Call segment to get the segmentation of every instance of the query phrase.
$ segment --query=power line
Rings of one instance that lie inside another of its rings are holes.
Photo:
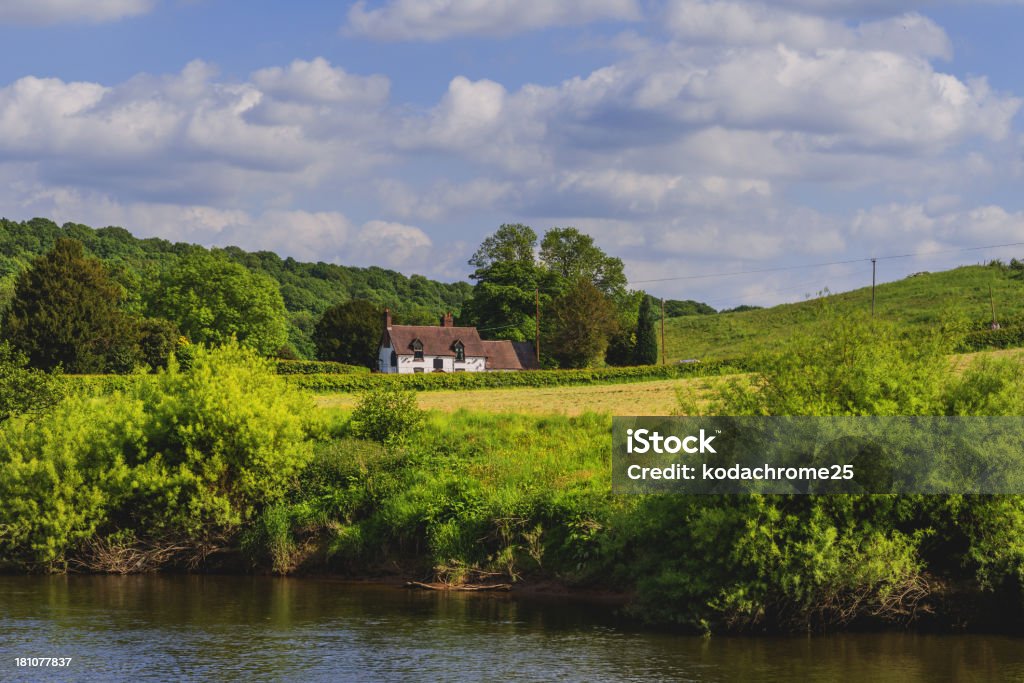
[[[741,271],[663,278],[643,280],[633,280],[630,284],[641,284],[674,281],[706,279],[773,272],[788,271],[857,263],[866,263],[875,260],[889,260],[954,253],[958,253],[1008,247],[1024,246],[1023,242],[995,245],[991,245],[954,249],[872,257],[790,266],[783,266]]]
[[[510,325],[503,325],[499,327],[495,328],[477,328],[476,331],[479,332],[491,332],[495,330],[507,330],[510,328],[517,328],[523,324],[519,323],[513,323]]]

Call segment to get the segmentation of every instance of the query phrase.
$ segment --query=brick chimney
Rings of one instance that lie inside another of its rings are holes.
[[[392,327],[392,319],[391,314],[389,308],[385,308],[383,315],[383,321],[385,330],[390,330]]]
[[[453,318],[452,314],[448,311],[441,319],[441,327],[454,327]]]

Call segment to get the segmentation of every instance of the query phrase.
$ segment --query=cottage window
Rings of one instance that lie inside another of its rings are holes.
[[[435,358],[433,361],[433,368],[436,370],[443,370],[444,362],[443,358]]]
[[[414,340],[412,343],[413,354],[414,356],[414,360],[424,360],[423,345],[419,340]]]
[[[454,346],[455,356],[455,362],[464,362],[465,360],[464,345],[460,342],[457,341]]]
[[[415,368],[414,369],[414,373],[423,373],[424,371],[425,370],[421,367],[417,367]]]
[[[394,367],[398,365],[398,357],[396,351],[392,351],[390,358],[390,364]]]

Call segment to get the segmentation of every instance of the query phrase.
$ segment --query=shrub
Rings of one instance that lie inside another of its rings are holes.
[[[307,398],[290,387],[253,351],[231,344],[216,350],[197,349],[191,370],[183,371],[173,362],[155,377],[142,377],[109,395],[77,392],[39,420],[13,419],[0,427],[0,562],[34,568],[62,566],[71,551],[93,536],[122,538],[125,530],[142,545],[163,543],[186,552],[207,552],[267,506],[282,501],[313,452],[307,431],[312,407]]]
[[[17,419],[6,422],[0,430],[0,564],[33,569],[59,569],[64,568],[67,552],[97,532],[130,484],[131,476],[124,454],[142,449],[144,419],[140,402],[121,396],[101,398],[73,395],[48,414],[33,422]]]
[[[382,443],[398,442],[417,429],[423,421],[424,413],[418,406],[415,392],[392,385],[378,387],[367,392],[362,395],[352,415],[353,433],[358,437]]]
[[[752,362],[757,368],[752,385],[748,379],[735,379],[724,385],[719,397],[709,403],[705,414],[734,415],[928,415],[941,414],[943,392],[949,373],[947,354],[952,349],[952,341],[937,332],[910,337],[902,336],[895,324],[858,313],[837,313],[824,304],[818,313],[819,328],[815,334],[791,340],[778,355],[763,355]],[[691,396],[684,398],[684,411],[695,414],[702,412],[699,403]]]
[[[1,342],[0,347],[0,423],[20,414],[37,414],[55,405],[63,395],[65,385],[61,382],[59,373],[48,373],[28,367],[28,358],[23,354],[16,351],[6,342]]]

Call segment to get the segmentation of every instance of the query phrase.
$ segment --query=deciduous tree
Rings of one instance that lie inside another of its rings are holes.
[[[177,264],[164,270],[148,297],[148,308],[150,315],[162,317],[176,323],[181,331],[190,341],[222,346],[234,337],[240,344],[254,349],[264,356],[274,355],[286,342],[288,337],[288,320],[283,299],[276,282],[263,274],[254,272],[218,253],[201,250],[193,250],[181,257]]]
[[[317,350],[317,354],[320,359],[334,361],[373,368],[376,367],[377,349],[382,334],[381,323],[382,310],[373,303],[365,300],[357,299],[338,304],[327,309],[316,325],[313,337]]]

